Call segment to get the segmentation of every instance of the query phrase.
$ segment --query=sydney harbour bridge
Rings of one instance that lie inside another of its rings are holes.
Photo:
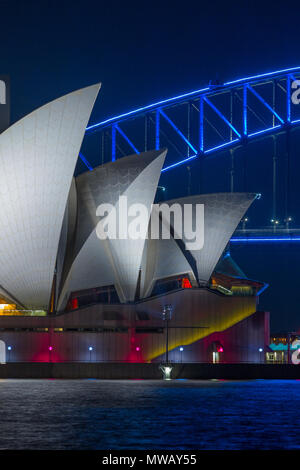
[[[297,179],[297,138],[299,141],[300,118],[300,66],[221,83],[216,81],[203,88],[146,105],[91,125],[87,127],[83,152],[79,157],[86,167],[91,170],[88,148],[91,140],[97,150],[97,164],[113,161],[126,155],[164,147],[168,147],[168,153],[162,173],[162,190],[168,189],[168,181],[172,179],[172,173],[185,186],[183,192],[190,195],[191,187],[196,179],[203,194],[207,173],[210,182],[216,180],[216,191],[254,191],[261,194],[267,202],[267,209],[259,220],[245,216],[230,242],[238,244],[255,243],[283,243],[300,242],[300,222],[296,215],[293,184],[299,191]],[[184,171],[187,176],[182,178]]]

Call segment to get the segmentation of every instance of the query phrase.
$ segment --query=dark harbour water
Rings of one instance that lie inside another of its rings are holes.
[[[160,381],[113,381],[91,380],[0,380],[0,449],[113,449],[272,449],[300,449],[300,381],[293,380],[213,381],[194,381],[182,380],[166,382]]]

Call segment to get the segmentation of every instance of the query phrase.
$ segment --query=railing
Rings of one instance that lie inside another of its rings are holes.
[[[14,310],[6,309],[0,309],[0,317],[3,316],[46,316],[47,314],[47,312],[43,310],[28,310],[12,309]]]

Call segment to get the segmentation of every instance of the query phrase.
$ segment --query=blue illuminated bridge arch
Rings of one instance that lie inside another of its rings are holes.
[[[153,149],[168,148],[168,154],[163,172],[169,171],[192,160],[208,157],[218,151],[228,150],[232,152],[238,147],[243,146],[252,140],[283,133],[289,134],[292,129],[300,124],[300,82],[300,66],[243,78],[223,83],[211,83],[206,87],[153,103],[104,120],[86,127],[86,139],[99,139],[98,147],[101,151],[100,162],[113,161],[131,153],[138,153]],[[261,242],[274,241],[279,239],[283,242],[300,241],[300,237],[289,233],[281,237],[272,234],[261,238]],[[257,241],[257,237],[236,237],[232,239],[233,243]],[[92,167],[84,155],[80,153],[80,157],[90,171]]]

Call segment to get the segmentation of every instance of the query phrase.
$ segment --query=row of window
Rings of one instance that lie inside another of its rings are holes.
[[[48,332],[49,329],[47,328],[23,328],[17,327],[15,328],[0,328],[0,332]]]
[[[94,328],[54,328],[55,333],[75,332],[109,333],[128,333],[129,328],[123,327],[110,328],[108,327],[98,327]],[[22,328],[19,327],[15,328],[0,328],[0,332],[48,332],[50,328]],[[163,333],[163,328],[150,328],[152,327],[146,328],[136,328],[135,331],[137,334],[156,333]]]

